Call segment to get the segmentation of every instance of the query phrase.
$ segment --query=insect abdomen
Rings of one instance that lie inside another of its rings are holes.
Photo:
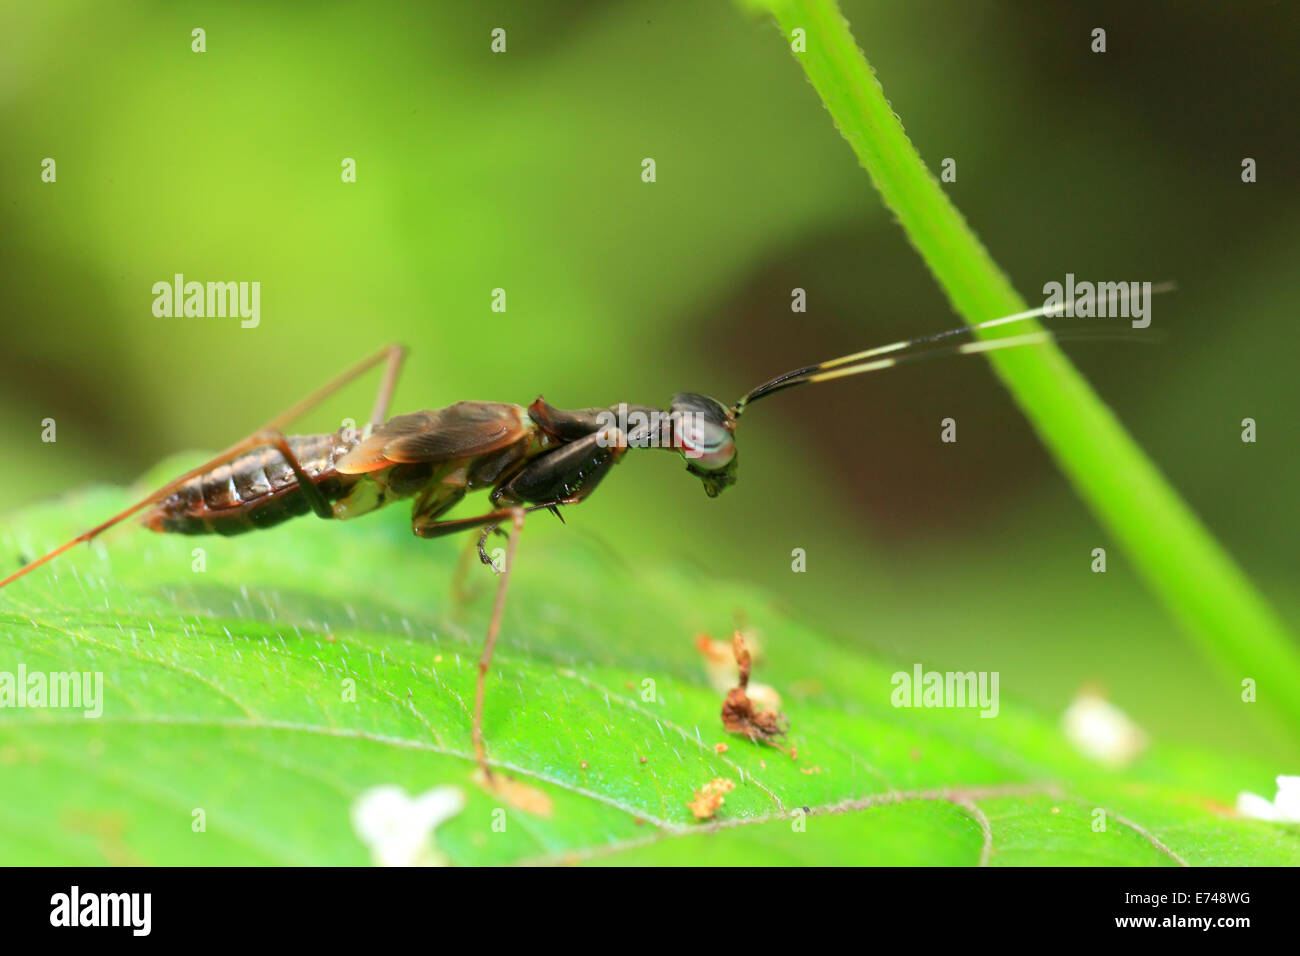
[[[172,495],[158,504],[143,519],[146,528],[164,533],[233,535],[273,526],[311,510],[288,463],[275,448],[258,449],[190,480]],[[357,481],[356,476],[339,475],[333,464],[358,443],[354,436],[341,432],[317,435],[291,436],[286,439],[306,474],[331,503],[343,497]]]

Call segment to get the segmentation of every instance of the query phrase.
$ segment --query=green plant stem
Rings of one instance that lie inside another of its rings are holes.
[[[1259,700],[1287,715],[1292,730],[1300,726],[1300,653],[1271,608],[1057,347],[1006,350],[989,356],[996,371],[1081,497],[1128,554],[1147,582],[1237,688],[1247,678],[1255,680]],[[805,30],[806,51],[794,54],[880,193],[957,310],[969,324],[1028,308],[962,217],[912,145],[834,0],[763,0],[790,41],[795,27]]]

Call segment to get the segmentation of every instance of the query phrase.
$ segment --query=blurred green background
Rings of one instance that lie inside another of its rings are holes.
[[[727,399],[792,365],[959,324],[769,23],[726,3],[59,3],[5,4],[0,15],[0,77],[4,350],[0,365],[0,439],[6,510],[92,482],[130,482],[167,453],[226,445],[363,355],[394,339],[412,346],[396,411],[477,399],[583,406],[625,401],[662,404],[683,388]],[[1155,302],[1154,324],[1169,336],[1158,349],[1088,344],[1069,348],[1098,391],[1293,627],[1300,623],[1295,479],[1300,452],[1293,332],[1300,242],[1293,91],[1300,86],[1295,7],[1273,3],[1092,3],[1087,10],[1029,3],[847,0],[843,7],[909,134],[931,167],[956,159],[955,201],[1027,298],[1071,271],[1083,280],[1178,280],[1180,292]],[[1055,715],[1085,681],[1097,683],[1153,735],[1295,759],[1297,745],[1276,739],[1199,658],[1063,480],[983,360],[956,359],[790,393],[755,408],[740,430],[740,484],[711,502],[671,455],[633,455],[568,524],[534,520],[527,535],[595,534],[632,562],[688,561],[702,572],[758,582],[789,607],[902,664],[1001,671],[1003,692]],[[243,330],[236,319],[154,318],[152,284],[180,272],[192,279],[262,282],[261,326]],[[363,385],[316,413],[302,430],[329,430],[368,413],[373,385]],[[293,526],[244,541],[249,548],[292,547]],[[939,421],[957,418],[959,443],[939,442]],[[1093,547],[1109,549],[1108,573],[1089,572]],[[807,289],[808,314],[790,312],[791,288]],[[1108,30],[1108,52],[1088,51],[1093,27]],[[507,29],[507,54],[489,52],[492,28]],[[58,443],[40,443],[43,418],[58,420]],[[1242,418],[1258,421],[1259,442],[1240,442]],[[58,183],[41,183],[42,158],[57,159]],[[1259,182],[1240,182],[1245,156],[1258,160]],[[807,549],[808,573],[790,572],[794,547]],[[190,52],[192,28],[206,29],[207,53]],[[341,183],[343,158],[356,159],[358,182]],[[657,182],[641,182],[642,158],[656,159]],[[489,309],[496,287],[507,290],[508,312]],[[397,510],[367,520],[402,523]]]

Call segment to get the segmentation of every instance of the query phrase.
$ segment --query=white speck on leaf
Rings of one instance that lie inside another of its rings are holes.
[[[1300,823],[1300,775],[1279,775],[1276,779],[1278,791],[1272,801],[1253,793],[1243,792],[1237,796],[1237,811],[1241,816],[1281,823]]]
[[[401,787],[394,785],[380,785],[364,791],[353,804],[351,814],[354,830],[370,850],[373,863],[378,866],[446,866],[447,860],[435,847],[434,832],[439,826],[462,811],[465,805],[465,795],[459,788],[450,786],[436,787],[413,798]]]
[[[1063,731],[1074,747],[1082,754],[1105,766],[1116,768],[1128,765],[1146,748],[1147,736],[1124,712],[1094,691],[1085,690],[1075,697],[1063,715]]]

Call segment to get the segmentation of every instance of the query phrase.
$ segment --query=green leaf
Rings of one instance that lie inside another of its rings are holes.
[[[0,858],[7,863],[364,864],[370,859],[349,818],[356,798],[370,787],[393,783],[416,795],[444,783],[464,790],[466,808],[436,830],[437,848],[456,864],[591,861],[608,863],[1297,864],[1300,852],[1296,829],[1236,818],[1227,808],[1242,788],[1270,795],[1275,770],[1244,759],[1155,745],[1128,773],[1101,771],[1073,753],[1050,721],[1003,699],[995,720],[969,709],[896,709],[890,702],[895,665],[869,659],[847,642],[773,608],[753,589],[690,569],[630,567],[575,514],[564,528],[545,515],[531,517],[524,533],[488,694],[485,731],[493,764],[552,799],[548,816],[521,811],[471,782],[470,719],[474,673],[496,578],[474,561],[467,582],[479,595],[458,605],[449,595],[462,544],[414,539],[397,513],[346,524],[301,520],[270,532],[232,539],[159,536],[126,525],[0,591],[0,672],[102,671],[104,713],[96,720],[70,709],[0,708]],[[703,630],[725,638],[739,611],[763,653],[752,677],[781,693],[796,758],[724,732],[719,715],[722,694],[711,685],[694,638]],[[7,571],[124,506],[126,491],[100,489],[15,516],[0,535],[0,571]],[[697,823],[686,805],[695,790],[718,776],[736,784],[711,822]],[[206,570],[194,571],[194,548],[203,548]],[[1106,810],[1106,831],[1093,830],[1098,808]],[[200,808],[207,828],[191,829]]]
[[[1300,724],[1300,653],[1279,618],[1055,344],[990,353],[991,363],[1063,471],[1111,534],[1123,545],[1143,577],[1235,687],[1246,677],[1258,683],[1261,702],[1288,721],[1293,732]],[[839,129],[956,310],[970,324],[1027,310],[1026,304],[945,193],[908,138],[834,0],[748,0],[746,5],[767,8],[788,40],[802,29],[806,48],[795,55]],[[1009,333],[1001,329],[975,333],[988,339]]]

